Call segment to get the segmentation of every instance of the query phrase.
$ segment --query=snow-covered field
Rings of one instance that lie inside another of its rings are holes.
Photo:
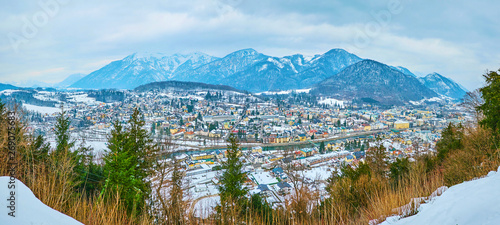
[[[278,180],[268,172],[263,171],[261,172],[254,172],[250,173],[250,177],[253,177],[255,181],[259,184],[269,184],[278,183]]]
[[[303,173],[303,177],[306,177],[315,180],[320,180],[324,181],[328,179],[331,175],[332,174],[332,170],[330,167],[326,166],[323,166],[319,167],[311,168],[310,170],[306,170],[300,173]]]
[[[39,106],[28,104],[23,104],[23,107],[27,109],[25,110],[32,111],[44,114],[51,114],[61,112],[61,110],[60,108],[52,107]]]
[[[196,203],[196,205],[194,207],[194,213],[195,217],[203,218],[207,218],[210,214],[214,212],[214,208],[220,203],[220,197],[218,196],[214,196],[216,197],[210,197],[202,199]]]
[[[72,95],[68,95],[69,101],[77,103],[84,103],[88,105],[93,105],[101,103],[101,102],[95,100],[95,98],[89,97],[88,98],[88,94],[84,93],[76,93]]]
[[[491,171],[486,177],[462,183],[451,187],[440,196],[432,199],[426,204],[422,204],[418,209],[419,212],[416,215],[400,219],[400,216],[392,216],[380,224],[385,225],[399,224],[416,225],[425,224],[430,225],[434,224],[438,225],[451,224],[500,224],[500,168],[499,166],[498,171]]]
[[[296,89],[294,90],[289,90],[276,92],[268,91],[257,93],[255,94],[258,95],[263,95],[261,94],[268,95],[282,95],[289,94],[293,92],[298,93],[310,93],[308,92],[312,89]]]
[[[11,225],[53,224],[76,225],[81,225],[83,224],[70,217],[45,205],[33,194],[31,190],[20,181],[18,180],[15,181],[15,189],[9,189],[8,184],[11,178],[3,175],[0,179],[0,203],[0,224]],[[12,217],[7,214],[12,211],[8,207],[12,202],[7,200],[13,196],[15,199],[14,208],[12,208],[15,212],[15,217]],[[15,194],[11,196],[11,191],[15,191]]]

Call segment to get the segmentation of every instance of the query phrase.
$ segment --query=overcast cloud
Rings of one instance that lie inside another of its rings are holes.
[[[299,53],[311,55],[323,53],[333,48],[343,48],[363,58],[370,58],[390,65],[406,67],[421,77],[434,71],[452,78],[470,90],[480,87],[483,82],[482,75],[487,70],[497,70],[500,66],[500,20],[498,16],[500,2],[492,0],[480,1],[451,0],[435,1],[395,0],[360,1],[320,0],[310,1],[288,0],[231,0],[93,1],[59,0],[19,1],[4,1],[0,10],[0,82],[19,82],[33,80],[49,82],[59,82],[72,73],[89,73],[114,60],[120,59],[134,52],[186,53],[199,51],[220,57],[242,48],[251,48],[268,55],[281,56]]]

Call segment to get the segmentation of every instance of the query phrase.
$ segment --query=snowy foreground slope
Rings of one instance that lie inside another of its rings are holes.
[[[18,180],[15,181],[15,217],[12,217],[7,214],[12,211],[7,207],[11,202],[7,200],[12,197],[10,194],[13,189],[8,188],[9,177],[3,175],[0,179],[0,224],[11,225],[47,225],[49,224],[54,225],[58,224],[71,225],[83,225],[80,222],[62,213],[51,208],[44,204],[38,199],[35,196],[29,188]]]
[[[417,214],[413,216],[408,217],[398,220],[399,216],[388,217],[381,225],[404,224],[413,225],[428,224],[426,225],[437,224],[441,225],[448,224],[500,224],[500,166],[497,171],[491,171],[486,177],[475,180],[465,182],[451,187],[440,196],[435,198],[428,203],[420,206]]]

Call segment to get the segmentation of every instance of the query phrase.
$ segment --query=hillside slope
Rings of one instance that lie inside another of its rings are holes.
[[[76,225],[81,225],[83,224],[70,217],[43,204],[33,193],[29,188],[20,181],[16,179],[15,185],[15,189],[8,189],[8,183],[11,177],[3,176],[0,179],[0,197],[3,201],[0,201],[0,208],[2,208],[2,213],[0,213],[0,224],[24,225],[39,224],[53,224]],[[7,214],[10,210],[7,206],[11,202],[6,200],[10,198],[10,192],[14,190],[15,192],[15,199],[16,197],[15,206],[15,217],[12,217]]]
[[[429,203],[421,205],[416,215],[408,217],[398,220],[399,216],[390,217],[380,225],[417,225],[424,224],[428,225],[461,224],[500,224],[500,209],[499,205],[500,201],[500,166],[497,171],[491,171],[486,177],[475,180],[465,182],[451,187],[440,196],[434,199]]]

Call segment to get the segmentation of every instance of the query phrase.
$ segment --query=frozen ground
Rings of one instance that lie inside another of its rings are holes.
[[[475,180],[469,181],[453,186],[444,192],[442,195],[431,200],[426,204],[420,206],[416,215],[400,219],[399,216],[390,217],[381,224],[384,225],[400,224],[415,225],[425,224],[430,225],[434,224],[438,225],[451,224],[499,224],[500,222],[500,166],[497,171],[491,171],[486,177]]]
[[[23,104],[23,107],[27,109],[25,110],[31,111],[38,112],[42,114],[50,114],[62,112],[60,108],[53,107],[49,107],[39,106],[28,104]]]
[[[194,214],[196,217],[203,218],[207,218],[210,214],[214,212],[214,207],[216,207],[220,202],[220,197],[218,196],[214,196],[216,197],[212,197],[204,198],[197,202],[194,208]]]
[[[0,179],[0,202],[0,224],[13,225],[52,224],[77,225],[81,225],[83,224],[70,217],[45,205],[38,199],[35,196],[30,189],[18,180],[15,183],[15,189],[9,189],[8,184],[10,177],[2,176]],[[10,209],[6,207],[12,203],[6,200],[10,198],[11,191],[15,191],[14,196],[16,200],[15,205],[15,217],[8,216]]]
[[[322,167],[318,167],[312,168],[309,170],[302,171],[301,174],[305,177],[312,179],[312,180],[325,181],[330,177],[332,173],[332,169],[327,166],[320,166]]]

